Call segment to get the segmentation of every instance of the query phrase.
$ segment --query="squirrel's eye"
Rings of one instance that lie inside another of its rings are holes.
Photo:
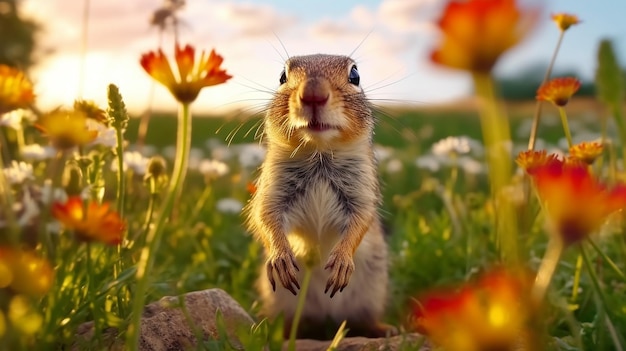
[[[349,82],[354,85],[357,86],[360,84],[360,78],[356,65],[353,65],[351,68],[349,75]]]
[[[282,72],[279,80],[281,85],[286,83],[287,81],[286,71],[284,69]]]

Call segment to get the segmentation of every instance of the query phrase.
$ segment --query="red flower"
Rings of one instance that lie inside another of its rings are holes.
[[[562,78],[555,78],[541,85],[537,92],[536,99],[551,102],[557,106],[562,107],[566,105],[571,97],[577,92],[581,85],[581,83],[578,79],[571,77],[566,77]]]
[[[558,156],[555,154],[547,154],[546,150],[536,151],[532,150],[528,150],[519,153],[515,161],[519,166],[525,170],[531,169],[536,167],[541,166],[556,160],[558,161]]]
[[[489,72],[492,68],[502,53],[514,46],[527,34],[535,21],[537,11],[524,11],[519,8],[514,0],[469,0],[467,1],[450,1],[446,7],[443,15],[438,24],[443,34],[443,38],[438,48],[432,52],[431,59],[437,63],[454,68],[478,72]]]
[[[519,343],[522,335],[530,331],[525,330],[532,313],[531,306],[528,300],[531,279],[525,274],[519,275],[500,269],[488,273],[475,283],[465,285],[459,290],[433,292],[421,299],[414,312],[416,319],[418,331],[425,334],[433,343],[447,350],[479,351],[484,350],[513,350]]]
[[[584,164],[567,162],[557,160],[527,171],[533,179],[538,193],[544,204],[552,224],[567,245],[581,240],[600,227],[608,216],[614,212],[626,207],[626,185],[619,185],[610,189],[595,179]]]
[[[111,211],[108,203],[100,204],[93,201],[86,206],[86,212],[82,199],[78,196],[71,196],[65,204],[55,203],[52,208],[53,215],[68,229],[73,230],[76,236],[81,240],[89,242],[96,241],[111,245],[115,245],[121,242],[126,226],[117,212]]]
[[[182,50],[178,44],[175,47],[175,58],[178,70],[178,78],[175,77],[168,60],[164,53],[160,49],[156,52],[151,51],[143,55],[140,60],[140,64],[150,76],[168,88],[173,95],[179,102],[186,103],[194,102],[202,88],[223,83],[232,77],[226,73],[226,71],[220,68],[223,58],[212,50],[208,57],[202,52],[198,61],[195,60],[195,48],[187,44]]]

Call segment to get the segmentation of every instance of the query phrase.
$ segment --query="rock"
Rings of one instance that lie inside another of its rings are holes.
[[[181,351],[191,349],[196,343],[196,333],[205,340],[216,340],[220,337],[218,331],[216,318],[218,311],[222,316],[226,333],[231,344],[236,347],[241,345],[236,337],[236,330],[243,328],[249,330],[254,322],[250,315],[231,297],[221,289],[209,289],[172,297],[164,297],[160,300],[146,306],[143,313],[140,331],[139,351]],[[73,345],[72,350],[81,350],[88,345],[93,337],[93,323],[86,323],[77,330],[77,342]],[[110,350],[122,350],[124,341],[117,338],[118,331],[112,328],[103,331],[103,347]],[[186,311],[194,329],[190,327],[180,303],[183,298]]]
[[[342,340],[334,351],[381,351],[412,350],[427,351],[431,350],[430,346],[425,343],[424,337],[418,334],[406,334],[388,338],[371,339],[362,337],[347,337]],[[296,340],[296,345],[295,349],[298,351],[327,351],[332,341],[322,341],[306,339]],[[283,350],[288,350],[288,341],[283,344]]]
[[[237,349],[244,349],[236,336],[236,330],[249,330],[254,323],[252,317],[231,297],[221,289],[211,289],[184,294],[180,296],[166,297],[148,305],[144,309],[140,331],[139,351],[179,351],[195,349],[196,341],[196,332],[204,340],[219,340],[220,336],[218,331],[216,318],[219,310],[223,320],[228,342]],[[342,339],[335,351],[387,351],[404,350],[410,346],[412,350],[429,351],[430,347],[424,345],[424,338],[418,334],[406,334],[389,338],[372,339],[361,337],[349,337]],[[76,342],[72,347],[73,351],[94,349],[94,334],[93,321],[82,325],[78,328]],[[103,329],[101,339],[96,348],[100,350],[120,351],[125,350],[123,338],[118,338],[118,331],[114,328]],[[296,341],[296,351],[326,351],[332,342],[303,339]],[[179,304],[184,299],[185,308],[195,330],[190,327]],[[288,349],[288,340],[283,343],[283,351]]]

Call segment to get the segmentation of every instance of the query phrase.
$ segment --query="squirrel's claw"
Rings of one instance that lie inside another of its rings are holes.
[[[348,255],[343,255],[332,252],[325,266],[325,270],[330,268],[331,272],[324,291],[326,293],[332,288],[330,295],[331,299],[337,291],[342,291],[348,284],[351,276],[354,270],[354,264],[352,258]]]
[[[276,290],[276,283],[274,277],[274,273],[276,273],[282,285],[288,290],[295,295],[300,288],[297,278],[296,273],[299,269],[296,262],[295,258],[292,253],[279,255],[274,255],[269,258],[266,263],[267,275],[274,291]]]

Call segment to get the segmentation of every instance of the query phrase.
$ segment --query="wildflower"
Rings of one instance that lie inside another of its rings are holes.
[[[37,218],[40,213],[40,209],[38,204],[35,198],[31,194],[31,188],[25,187],[22,192],[22,198],[18,200],[13,203],[12,209],[16,216],[16,223],[21,229],[33,223],[33,220]],[[7,222],[4,217],[5,215],[4,213],[0,213],[0,228],[3,228],[7,226]]]
[[[536,150],[528,150],[519,153],[515,161],[519,166],[525,170],[533,169],[533,168],[544,165],[558,159],[558,156],[555,154],[548,154],[546,150],[534,151]]]
[[[610,189],[605,185],[597,181],[591,174],[585,165],[568,163],[560,160],[555,160],[527,171],[533,179],[539,196],[545,204],[545,208],[552,223],[550,223],[566,244],[570,244],[581,240],[600,227],[609,214],[626,207],[626,185],[618,185]]]
[[[552,19],[557,25],[561,31],[566,31],[570,27],[573,25],[579,24],[581,22],[580,21],[576,15],[569,14],[565,13],[556,13],[558,14],[553,14],[551,17]]]
[[[96,121],[92,119],[87,119],[86,123],[88,130],[97,132],[96,138],[89,145],[101,145],[108,148],[115,148],[117,145],[117,139],[116,130],[112,127],[106,125]]]
[[[73,230],[78,239],[89,242],[94,241],[99,241],[111,245],[115,245],[120,243],[126,226],[117,212],[111,211],[108,203],[100,204],[93,201],[85,206],[80,196],[70,196],[65,204],[58,203],[54,203],[52,207],[52,212],[55,218],[59,220],[63,225],[67,229]]]
[[[0,115],[13,110],[28,107],[34,102],[34,98],[33,87],[30,81],[27,79],[22,71],[0,63]]]
[[[555,78],[541,85],[537,92],[536,99],[550,102],[559,107],[564,107],[572,96],[577,92],[580,87],[581,83],[578,79],[571,77],[564,77],[560,78]]]
[[[199,171],[204,175],[207,180],[213,180],[223,176],[229,172],[229,168],[228,165],[220,161],[214,160],[205,160],[200,161],[199,167]]]
[[[603,150],[603,144],[599,142],[583,142],[572,146],[574,147],[569,148],[569,157],[573,159],[584,163],[590,165],[602,154]]]
[[[93,141],[97,137],[98,132],[93,130],[89,130],[87,124],[85,114],[79,111],[71,110],[63,110],[59,109],[43,116],[36,122],[35,126],[41,131],[48,136],[53,146],[59,149],[69,149],[76,146],[83,146]]]
[[[175,77],[168,60],[160,48],[156,53],[152,51],[142,55],[140,63],[146,72],[154,79],[168,88],[174,97],[181,103],[189,103],[194,101],[202,88],[223,83],[232,77],[220,68],[223,58],[212,50],[208,57],[202,52],[197,64],[195,60],[195,49],[190,44],[182,48],[176,43],[175,50],[175,58],[178,69],[178,79]]]
[[[449,137],[442,139],[435,143],[432,147],[432,151],[434,155],[441,156],[447,156],[452,155],[465,154],[470,151],[469,138],[464,136],[459,137],[449,136]]]
[[[437,49],[432,52],[431,59],[436,63],[454,68],[485,73],[490,71],[501,54],[515,45],[527,34],[535,21],[536,11],[523,10],[519,8],[514,0],[470,0],[466,1],[449,1],[441,18],[437,24],[443,33],[443,39]]]
[[[232,198],[224,198],[217,201],[216,206],[217,210],[222,213],[227,214],[239,214],[243,208],[243,204],[239,200]]]
[[[145,157],[140,153],[136,151],[125,151],[123,155],[124,166],[124,170],[131,169],[136,175],[140,176],[144,176],[146,173],[149,161],[149,159]],[[117,162],[111,162],[111,169],[114,173],[118,171],[118,166]]]
[[[13,185],[17,184],[21,184],[30,179],[30,180],[34,179],[33,174],[33,168],[31,164],[23,162],[12,161],[10,166],[3,169],[4,175],[8,183]]]
[[[0,278],[0,288],[5,287],[9,287],[17,293],[24,294],[31,296],[43,296],[49,291],[52,285],[54,273],[50,263],[45,259],[40,257],[34,252],[6,246],[0,246],[0,271],[2,274]]]
[[[258,166],[264,161],[266,154],[267,150],[262,146],[257,143],[251,143],[239,145],[237,150],[239,153],[239,162],[243,168],[253,168]]]
[[[106,114],[106,112],[96,105],[93,101],[83,100],[74,100],[74,110],[82,112],[89,120],[95,121],[105,126],[109,126],[109,120]]]
[[[159,179],[162,177],[167,177],[166,173],[167,169],[166,162],[164,158],[160,156],[154,156],[149,159],[147,168],[147,172],[145,176],[146,178],[151,177],[155,179]]]
[[[431,155],[425,155],[418,157],[415,161],[415,165],[420,169],[425,169],[431,172],[437,172],[441,167],[441,160],[438,158]]]
[[[0,126],[4,126],[16,130],[22,130],[22,123],[25,114],[25,110],[21,109],[17,109],[0,115]]]
[[[251,195],[253,195],[255,194],[257,190],[257,186],[255,182],[248,181],[246,184],[246,188],[247,192]]]
[[[524,342],[522,336],[529,321],[532,316],[532,312],[527,297],[530,287],[530,279],[525,275],[520,276],[502,269],[490,272],[482,277],[479,281],[462,287],[460,291],[453,292],[449,291],[433,292],[421,300],[415,311],[417,329],[428,336],[433,343],[447,350],[477,351],[482,350],[514,350],[519,345],[520,341]]]
[[[40,161],[50,159],[56,155],[57,151],[54,147],[48,146],[43,147],[38,144],[30,144],[23,146],[20,150],[21,154],[24,159],[34,161]]]
[[[473,174],[475,175],[483,173],[485,170],[485,166],[480,162],[471,157],[464,156],[457,159],[458,166],[467,174]]]
[[[403,162],[396,158],[389,160],[386,165],[386,172],[389,174],[395,174],[402,171],[404,168]]]

